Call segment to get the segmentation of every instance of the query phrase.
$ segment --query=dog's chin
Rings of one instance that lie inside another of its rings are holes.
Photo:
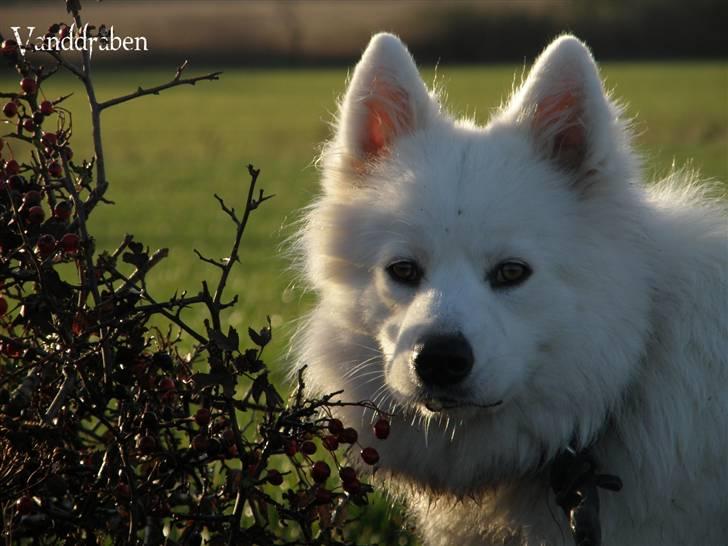
[[[410,486],[417,490],[458,497],[478,494],[518,480],[538,467],[542,452],[537,442],[531,443],[534,439],[527,436],[518,441],[510,435],[503,439],[496,412],[509,412],[509,403],[499,401],[487,403],[468,399],[442,397],[415,400],[406,405],[400,405],[393,418],[393,426],[398,432],[381,445],[380,477]],[[500,441],[487,441],[495,436]]]
[[[416,403],[418,407],[425,415],[442,414],[476,414],[482,411],[494,412],[504,403],[501,399],[493,402],[483,402],[466,398],[459,398],[447,396],[434,396],[420,398]]]
[[[410,412],[419,414],[427,418],[438,417],[436,416],[464,418],[481,416],[485,414],[492,414],[498,411],[503,405],[504,400],[485,401],[479,400],[472,397],[448,393],[419,392],[413,396],[408,397],[404,402],[403,406],[408,408]]]

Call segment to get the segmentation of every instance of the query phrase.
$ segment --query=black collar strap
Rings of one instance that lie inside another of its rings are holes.
[[[613,491],[619,491],[623,487],[619,476],[596,473],[597,467],[596,462],[587,449],[577,452],[573,447],[567,447],[564,451],[560,452],[552,462],[550,474],[550,484],[555,495],[557,504],[562,508],[568,520],[575,546],[601,546],[600,506],[597,488],[601,488]]]

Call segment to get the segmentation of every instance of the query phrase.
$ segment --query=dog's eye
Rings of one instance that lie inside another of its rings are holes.
[[[387,272],[393,280],[399,283],[410,285],[417,285],[423,276],[422,270],[416,262],[412,261],[402,260],[393,263],[386,268]]]
[[[493,269],[489,275],[489,280],[493,288],[503,288],[512,287],[522,283],[531,275],[532,271],[530,267],[524,262],[516,260],[507,260],[499,264]]]

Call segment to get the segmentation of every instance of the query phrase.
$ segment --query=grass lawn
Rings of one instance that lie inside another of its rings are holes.
[[[306,70],[227,70],[220,81],[170,90],[162,96],[145,97],[106,111],[102,120],[111,189],[108,195],[117,205],[100,210],[91,223],[100,248],[114,248],[128,231],[151,247],[169,247],[171,256],[150,275],[152,291],[160,297],[183,288],[195,293],[204,277],[215,278],[216,271],[194,258],[193,247],[212,257],[225,255],[233,229],[211,195],[219,192],[232,205],[242,202],[248,178],[244,167],[249,161],[263,170],[259,185],[276,196],[254,214],[244,242],[241,267],[232,275],[229,294],[238,294],[241,302],[228,316],[233,326],[262,325],[267,314],[273,318],[275,342],[267,356],[272,363],[283,357],[288,333],[296,318],[302,315],[310,300],[293,281],[280,245],[292,231],[298,211],[316,193],[317,173],[312,163],[319,143],[327,137],[337,95],[343,91],[346,69]],[[648,173],[666,174],[673,160],[679,166],[691,161],[707,176],[728,181],[728,110],[726,106],[728,68],[725,63],[704,64],[613,64],[603,68],[609,86],[628,104],[628,114],[637,117],[638,144],[648,158]],[[449,109],[459,114],[474,115],[483,122],[510,90],[514,75],[521,67],[440,67],[437,79],[447,90]],[[95,79],[101,99],[167,80],[173,72],[151,71],[100,72]],[[90,149],[87,108],[83,103],[83,92],[73,80],[56,78],[49,83],[51,97],[72,89],[77,93],[68,103],[73,113],[77,159]],[[425,81],[432,81],[434,71],[425,70]]]
[[[248,325],[261,326],[269,314],[273,321],[275,342],[267,353],[268,362],[281,369],[288,334],[312,301],[293,281],[280,245],[292,231],[297,212],[316,192],[317,171],[312,164],[319,143],[327,137],[337,95],[343,91],[346,69],[306,70],[233,70],[226,71],[219,82],[202,82],[194,88],[176,88],[158,97],[145,97],[104,112],[103,124],[110,185],[108,196],[117,206],[98,209],[91,224],[99,249],[114,249],[128,231],[151,247],[169,247],[171,256],[150,275],[152,293],[161,298],[180,290],[197,291],[203,278],[216,279],[217,271],[199,261],[192,252],[193,247],[212,257],[222,257],[227,252],[233,232],[227,217],[220,212],[212,194],[220,193],[230,205],[242,204],[248,180],[245,165],[250,162],[262,169],[259,186],[277,195],[254,214],[243,244],[242,263],[229,281],[230,294],[239,294],[240,304],[228,314],[231,324],[244,331]],[[673,161],[679,166],[690,161],[707,176],[728,182],[728,67],[727,63],[692,64],[614,64],[603,67],[608,84],[628,106],[627,113],[637,117],[638,145],[648,158],[647,172],[665,175]],[[474,115],[482,122],[510,91],[516,66],[489,67],[439,67],[438,80],[447,90],[449,108],[456,113]],[[50,97],[75,91],[67,106],[73,111],[76,159],[90,155],[89,121],[82,90],[73,79],[54,78],[45,88]],[[139,85],[155,85],[168,80],[175,70],[98,72],[95,79],[101,100],[132,91]],[[390,518],[381,502],[368,517],[374,528]],[[426,81],[432,81],[434,71],[425,70]],[[0,88],[9,87],[5,71]],[[365,542],[375,542],[376,537],[360,538]],[[379,538],[391,544],[392,536]],[[190,74],[204,71],[191,67]],[[187,315],[193,323],[200,318]]]

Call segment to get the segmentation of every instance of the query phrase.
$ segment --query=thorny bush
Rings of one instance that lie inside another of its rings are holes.
[[[255,191],[259,170],[248,166],[250,181],[242,215],[215,196],[235,228],[230,257],[220,261],[196,254],[219,274],[214,285],[204,282],[197,296],[177,295],[166,301],[156,301],[146,287],[146,276],[167,255],[164,249],[153,252],[129,235],[122,237],[115,251],[98,251],[88,230],[89,215],[101,213],[107,187],[100,116],[106,108],[176,86],[217,79],[219,73],[184,79],[184,63],[170,82],[103,102],[96,97],[87,53],[77,65],[60,51],[41,52],[5,38],[0,54],[4,72],[18,71],[17,87],[1,91],[0,142],[0,519],[5,544],[200,544],[203,539],[210,544],[351,544],[355,539],[346,532],[351,504],[364,505],[372,489],[352,467],[344,465],[344,453],[361,450],[362,461],[374,469],[379,457],[374,447],[358,445],[356,431],[331,416],[330,407],[341,404],[335,394],[311,399],[303,392],[303,373],[291,398],[285,401],[271,382],[261,354],[271,339],[271,324],[248,332],[252,345],[249,349],[233,327],[225,328],[220,313],[237,302],[224,296],[227,279],[238,258],[240,242],[250,214],[270,196]],[[72,114],[64,106],[65,97],[53,98],[44,95],[44,82],[60,70],[68,70],[81,80],[90,103],[95,157],[87,161],[74,156]],[[79,1],[66,0],[70,21],[50,26],[46,38],[76,36],[82,32],[101,32],[81,21]],[[192,306],[202,307],[207,317],[203,332],[187,324],[182,311]],[[386,438],[390,429],[384,415],[376,427],[377,438]],[[167,321],[168,329],[149,326],[153,317]],[[194,348],[183,352],[182,339]]]

